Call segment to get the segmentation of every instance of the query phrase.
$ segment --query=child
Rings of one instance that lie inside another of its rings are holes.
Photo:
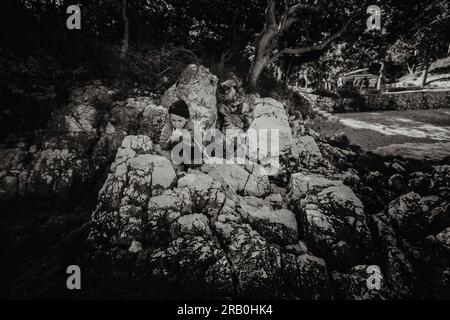
[[[193,138],[193,125],[190,120],[189,106],[182,100],[176,100],[169,108],[168,113],[169,113],[167,122],[161,131],[160,141],[160,145],[162,150],[170,150],[177,144],[183,140],[183,129],[187,130]]]
[[[167,122],[161,131],[160,141],[160,145],[164,155],[170,159],[172,149],[180,143],[183,143],[191,149],[191,157],[186,161],[190,163],[183,162],[185,165],[194,163],[193,157],[199,153],[195,153],[194,132],[194,128],[193,124],[190,120],[190,114],[188,105],[182,100],[177,100],[169,107],[168,114],[169,112]],[[174,162],[177,172],[180,171],[179,163]]]

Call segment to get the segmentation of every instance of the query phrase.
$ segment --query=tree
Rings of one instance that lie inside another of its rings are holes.
[[[450,6],[448,1],[440,0],[426,0],[412,4],[405,1],[401,1],[397,4],[397,8],[400,14],[397,18],[397,26],[400,37],[388,51],[394,62],[405,64],[411,74],[414,74],[416,68],[421,66],[422,72],[420,83],[422,89],[426,85],[431,61],[447,54],[447,48],[450,37],[449,26],[450,16]]]
[[[325,10],[318,5],[302,4],[295,4],[289,5],[288,1],[284,1],[282,12],[277,19],[277,12],[281,10],[277,9],[278,0],[268,0],[265,12],[265,20],[263,28],[256,40],[256,46],[254,58],[251,65],[248,76],[250,87],[255,88],[259,77],[264,68],[271,63],[283,56],[289,55],[300,56],[311,52],[323,50],[335,40],[342,36],[353,20],[365,12],[363,11],[358,11],[351,15],[343,25],[336,31],[324,39],[314,44],[292,48],[288,47],[282,48],[280,40],[294,24],[304,21],[305,16],[313,14],[323,14]]]

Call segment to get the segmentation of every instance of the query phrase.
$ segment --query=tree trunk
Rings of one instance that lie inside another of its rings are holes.
[[[286,69],[283,79],[284,85],[287,86],[288,84],[292,69],[292,63],[290,60],[287,67],[287,71]]]
[[[384,62],[381,62],[380,74],[379,75],[377,83],[377,91],[380,91],[384,76],[384,66],[385,68]]]
[[[422,75],[420,87],[423,88],[425,87],[426,82],[428,75],[430,64],[429,66],[429,61],[428,54],[425,55],[424,69]]]
[[[121,55],[120,57],[122,61],[122,66],[126,65],[128,61],[129,43],[129,22],[126,10],[127,4],[127,0],[122,0],[122,15],[124,26],[123,40],[122,41]]]
[[[305,84],[304,88],[307,89],[308,89],[309,85],[308,70],[309,69],[306,69],[304,75]]]
[[[256,88],[258,79],[262,72],[265,66],[276,60],[283,55],[293,55],[298,56],[306,53],[323,50],[336,39],[342,36],[352,21],[358,16],[366,11],[359,11],[352,15],[344,25],[336,32],[317,44],[299,48],[285,48],[281,50],[274,50],[279,48],[279,38],[296,22],[302,19],[300,13],[305,12],[319,14],[323,12],[319,6],[307,4],[297,4],[289,6],[288,1],[284,1],[284,12],[277,21],[277,0],[268,0],[265,12],[265,22],[264,27],[256,41],[255,55],[247,77],[249,88],[253,92]]]
[[[256,56],[252,63],[249,74],[248,79],[251,90],[255,90],[257,85],[257,82],[268,61],[269,61],[269,57],[267,56],[262,56],[257,59]]]

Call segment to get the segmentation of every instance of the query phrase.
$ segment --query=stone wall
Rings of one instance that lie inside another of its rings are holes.
[[[299,92],[309,103],[313,110],[320,115],[323,113],[337,113],[386,110],[420,110],[427,109],[450,108],[450,90],[428,90],[426,91],[408,91],[398,92],[376,93],[359,93],[361,94],[351,98],[343,98],[335,99],[302,92]]]
[[[443,90],[434,90],[430,91],[423,91],[419,92],[415,91],[399,92],[394,92],[379,94],[369,94],[364,96],[365,103],[369,110],[412,110],[429,109],[448,108],[450,105],[450,90],[445,91]]]

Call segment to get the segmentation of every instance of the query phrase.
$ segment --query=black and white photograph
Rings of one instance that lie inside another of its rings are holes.
[[[279,301],[300,306],[302,301],[395,300],[450,300],[450,1],[442,0],[2,0],[0,6],[0,300],[137,300],[175,302],[163,314],[185,320],[229,316],[277,316]]]

